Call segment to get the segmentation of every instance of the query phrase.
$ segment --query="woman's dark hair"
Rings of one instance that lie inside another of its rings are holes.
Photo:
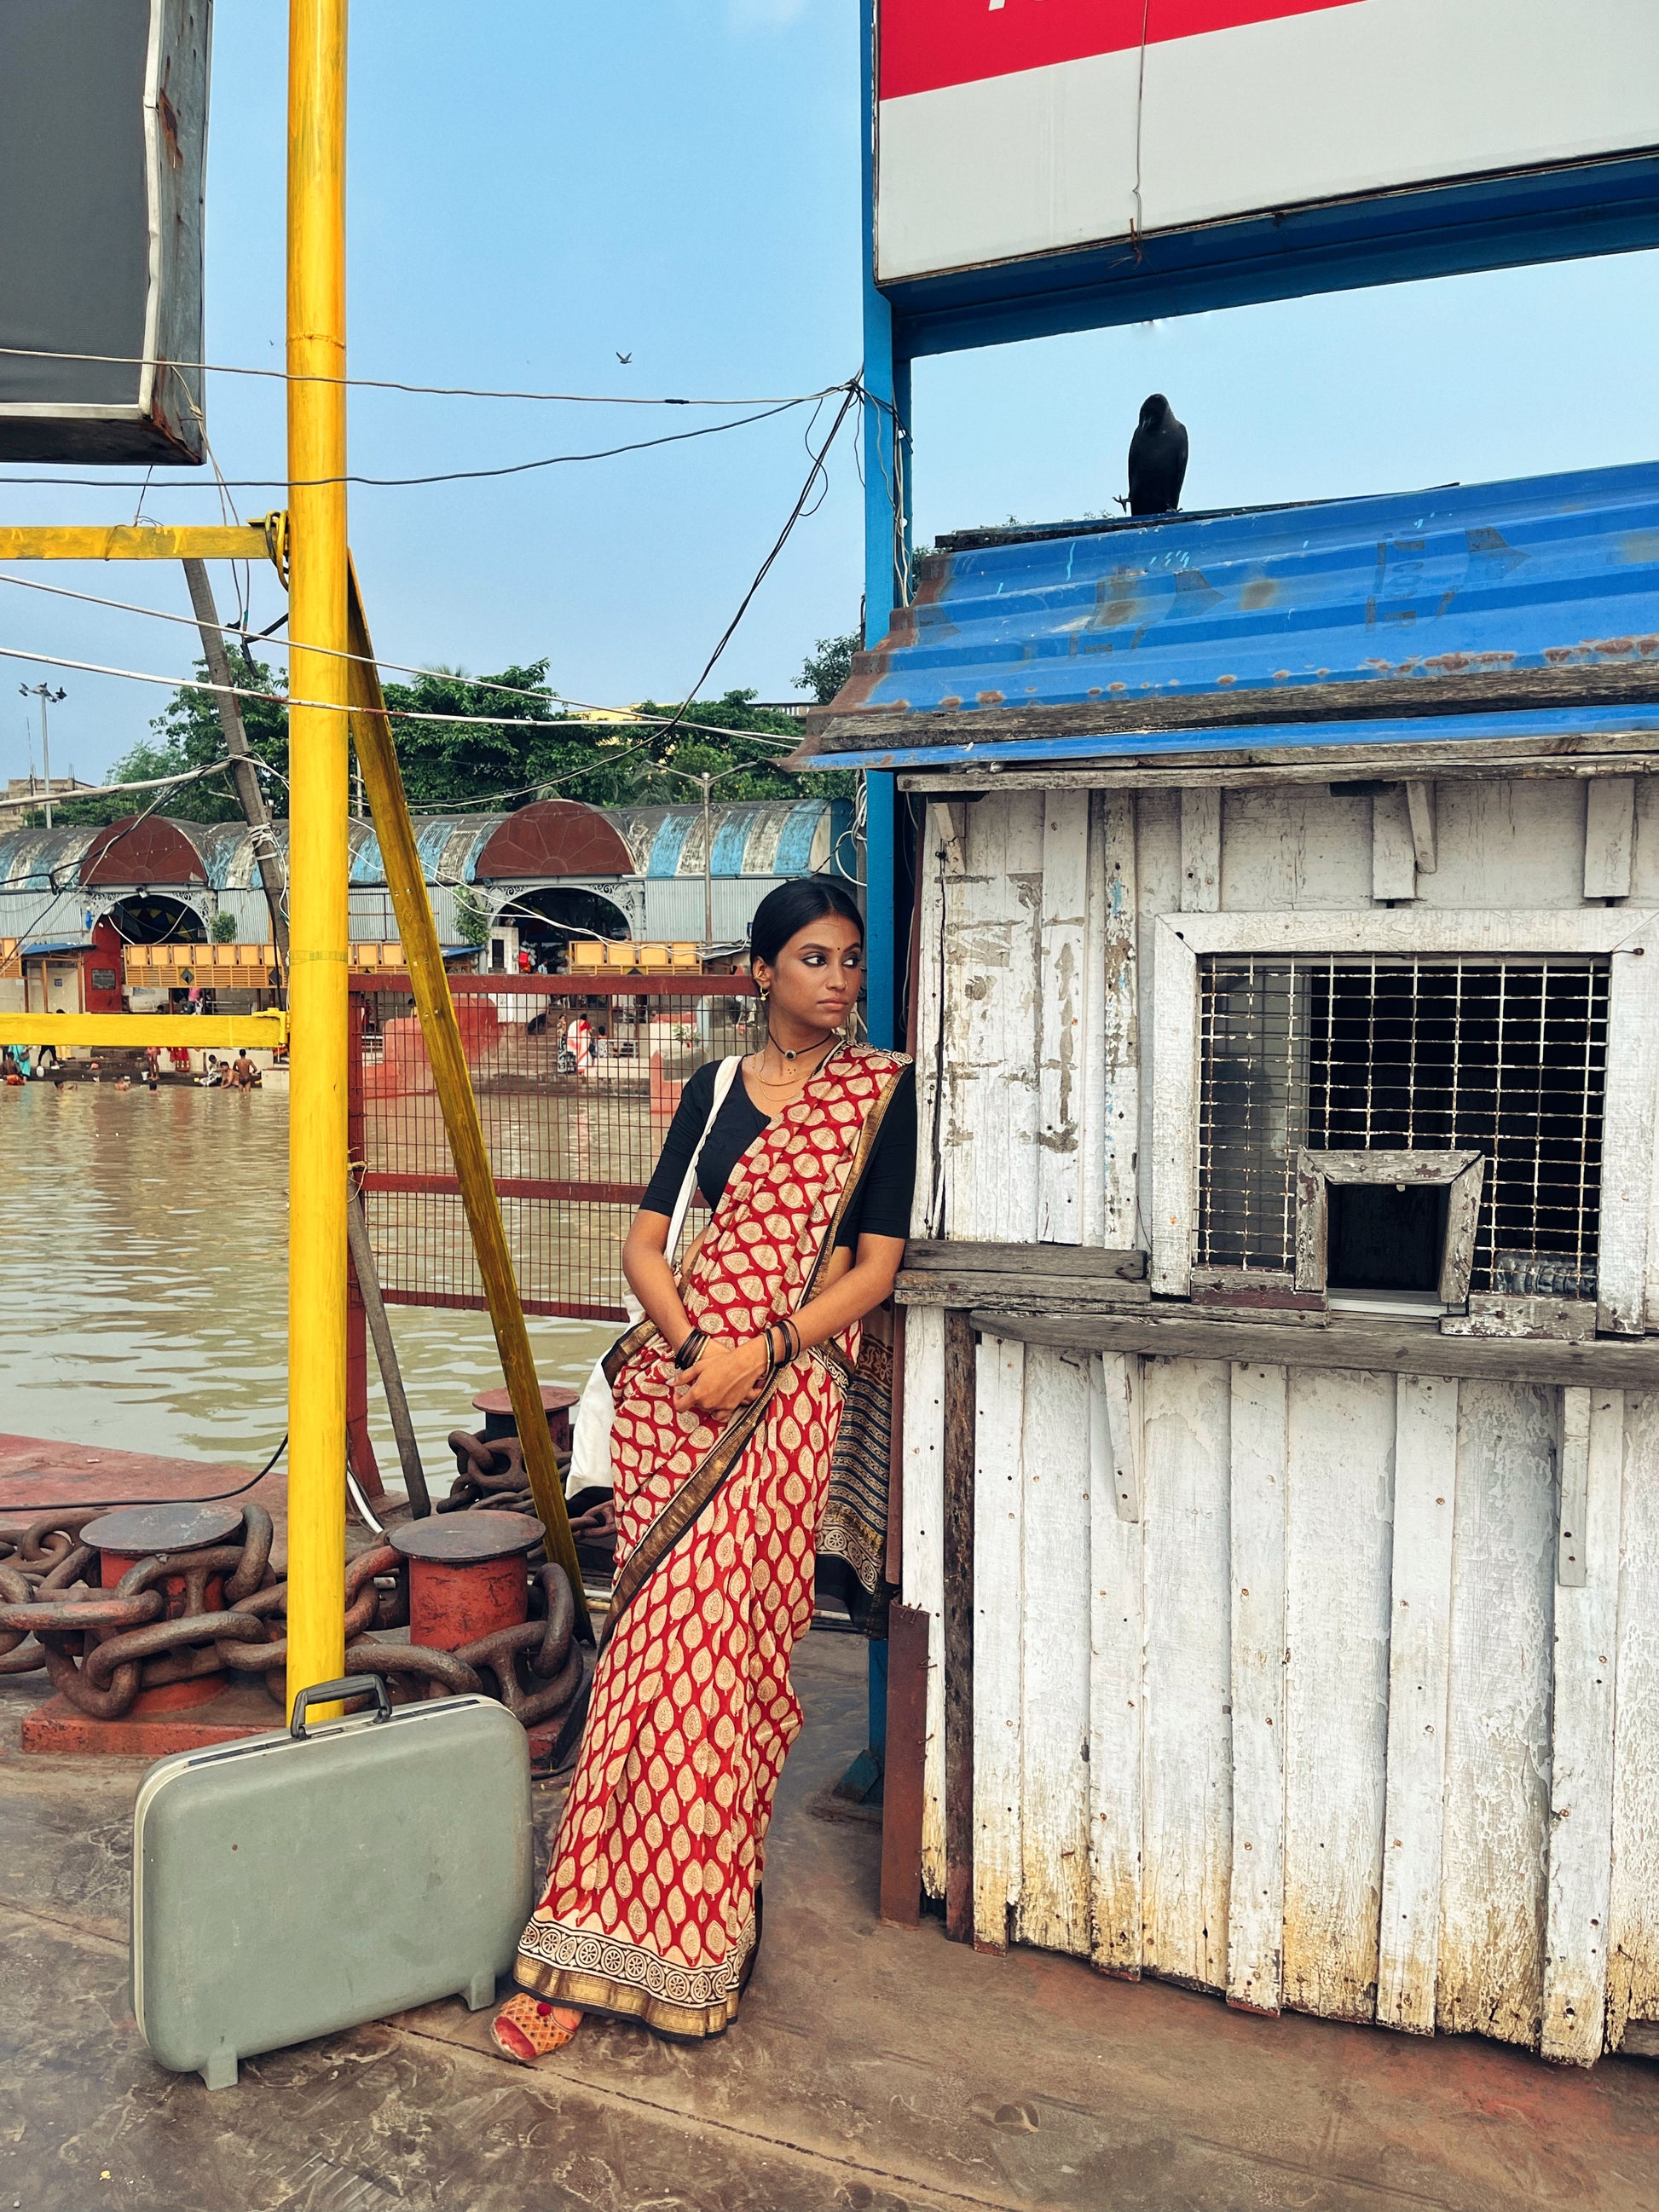
[[[813,922],[835,914],[854,923],[862,940],[865,922],[851,889],[840,878],[815,875],[785,882],[768,894],[757,908],[751,921],[749,949],[750,961],[761,960],[774,967],[783,948],[793,936]]]

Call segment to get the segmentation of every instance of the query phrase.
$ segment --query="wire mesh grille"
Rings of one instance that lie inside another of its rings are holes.
[[[760,1002],[737,991],[669,994],[644,988],[596,997],[572,990],[565,979],[531,979],[507,989],[455,990],[457,1008],[507,1238],[526,1312],[606,1319],[624,1317],[621,1247],[658,1155],[684,1080],[706,1060],[749,1049]],[[396,991],[353,994],[362,1016],[353,1090],[354,1145],[362,1164],[365,1206],[385,1294],[393,1303],[480,1309],[485,1303],[435,1087],[411,998]]]
[[[1283,1271],[1294,1264],[1297,1150],[1479,1150],[1486,1162],[1471,1289],[1594,1294],[1607,1036],[1606,963],[1534,958],[1353,960],[1216,957],[1200,962],[1201,1073],[1196,1264]]]

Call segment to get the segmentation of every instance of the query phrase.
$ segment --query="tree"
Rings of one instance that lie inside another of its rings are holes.
[[[855,632],[839,636],[818,639],[814,653],[805,659],[796,688],[811,690],[818,705],[829,704],[850,678],[853,655],[863,648],[860,635]]]
[[[225,763],[226,751],[216,697],[206,690],[179,690],[151,725],[155,736],[135,745],[112,766],[107,778],[112,782],[139,781]],[[164,792],[111,793],[94,799],[67,801],[53,811],[65,823],[106,824],[146,809],[200,823],[240,820],[242,814],[227,770]],[[256,660],[252,670],[237,656],[231,665],[237,686],[279,697],[243,697],[241,706],[250,751],[273,815],[287,814],[288,727],[286,705],[278,702],[287,684],[283,673]],[[206,664],[198,661],[197,672],[206,681]]]
[[[793,718],[753,706],[755,692],[750,689],[732,690],[715,700],[696,702],[684,709],[678,726],[665,736],[649,737],[649,757],[641,764],[633,798],[642,803],[684,805],[699,798],[695,777],[707,771],[720,779],[713,795],[720,802],[849,797],[854,787],[854,777],[847,771],[787,773],[777,765],[785,754],[780,743],[747,742],[744,732],[797,744],[800,736],[799,724]],[[647,701],[640,704],[639,713],[672,718],[677,709]]]
[[[475,681],[459,671],[443,671],[385,688],[396,746],[410,807],[420,811],[495,804],[505,812],[536,797],[538,789],[556,784],[558,795],[596,805],[617,805],[630,796],[634,763],[621,758],[638,740],[625,724],[602,731],[570,726],[571,717],[546,686],[548,662],[543,659]],[[423,721],[398,718],[414,712],[442,716],[512,717],[511,722]]]

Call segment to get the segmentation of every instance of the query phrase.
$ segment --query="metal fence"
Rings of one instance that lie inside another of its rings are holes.
[[[525,1310],[533,1315],[623,1320],[621,1249],[685,1080],[703,1060],[749,1048],[762,1008],[746,977],[671,976],[611,978],[473,975],[450,979]],[[386,1299],[406,1304],[483,1309],[483,1297],[430,1066],[410,995],[396,977],[352,979],[351,1142]]]

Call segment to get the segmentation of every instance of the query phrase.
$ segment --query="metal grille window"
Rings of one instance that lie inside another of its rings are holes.
[[[1606,962],[1563,958],[1293,958],[1224,955],[1200,962],[1201,1062],[1196,1264],[1281,1271],[1294,1265],[1297,1150],[1480,1150],[1487,1164],[1471,1288],[1594,1295],[1608,1000]]]

